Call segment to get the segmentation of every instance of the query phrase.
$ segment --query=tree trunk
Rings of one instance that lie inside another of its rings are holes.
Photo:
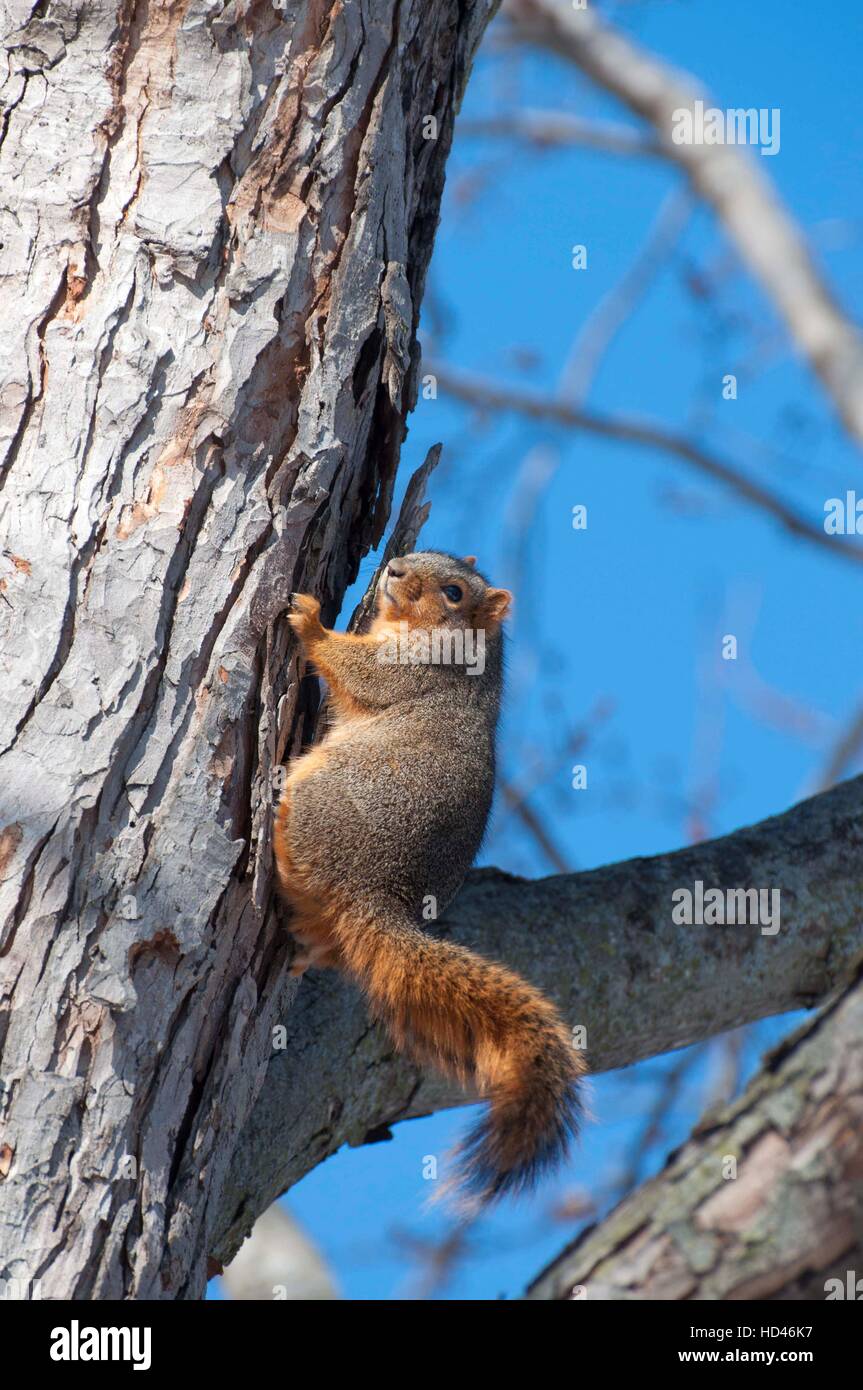
[[[859,983],[773,1052],[744,1095],[720,1114],[706,1114],[685,1146],[670,1158],[663,1172],[628,1198],[597,1227],[586,1232],[536,1280],[528,1295],[532,1299],[657,1300],[791,1300],[857,1297],[856,1282],[863,1270],[863,983]]]
[[[407,0],[267,0],[221,5],[213,0],[72,0],[13,11],[3,24],[7,66],[0,164],[5,295],[0,429],[0,660],[0,1278],[40,1282],[43,1298],[199,1298],[225,1174],[271,1056],[271,1032],[291,1003],[285,934],[273,901],[270,832],[276,768],[299,736],[298,680],[283,611],[293,588],[315,590],[331,620],[364,552],[381,537],[418,372],[417,318],[437,217],[454,113],[493,1],[423,5]]]

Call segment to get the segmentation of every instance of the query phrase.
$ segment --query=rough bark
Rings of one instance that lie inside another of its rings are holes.
[[[863,777],[856,778],[755,826],[677,852],[530,882],[490,869],[473,872],[441,925],[455,940],[514,966],[553,997],[570,1025],[586,1027],[588,1063],[595,1072],[624,1066],[764,1017],[817,1003],[849,980],[863,949]],[[358,1144],[384,1136],[392,1122],[464,1102],[465,1096],[393,1055],[384,1035],[370,1026],[362,1000],[349,985],[328,972],[310,974],[288,1019],[285,1049],[274,1054],[256,1109],[242,1136],[225,1190],[216,1252],[227,1261],[257,1216],[276,1196],[343,1143]],[[781,928],[775,936],[762,935],[757,926],[681,926],[672,922],[672,891],[700,880],[708,887],[772,886],[780,888]]]
[[[495,2],[419,4],[414,0],[255,0],[248,4],[203,0],[62,0],[47,7],[16,4],[0,23],[6,59],[0,153],[4,294],[0,403],[0,728],[0,1277],[40,1281],[43,1298],[198,1297],[227,1167],[267,1068],[272,1026],[289,1008],[286,937],[273,903],[269,836],[275,767],[298,737],[298,682],[282,611],[293,588],[314,589],[332,618],[364,552],[382,536],[417,371],[416,321],[437,218],[452,124],[473,54]]]
[[[658,1300],[823,1299],[833,1290],[827,1280],[838,1280],[846,1298],[851,1270],[855,1284],[863,1271],[863,987],[858,984],[768,1057],[762,1070],[741,1098],[719,1115],[706,1115],[684,1147],[670,1158],[663,1172],[632,1195],[595,1228],[589,1230],[538,1278],[527,1294],[530,1299]]]

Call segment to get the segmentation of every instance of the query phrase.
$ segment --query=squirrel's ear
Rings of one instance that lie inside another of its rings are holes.
[[[470,555],[463,557],[463,563],[471,567],[471,568],[475,567],[477,559],[476,555]]]
[[[491,625],[497,626],[504,620],[508,613],[514,597],[511,592],[505,589],[495,589],[491,588],[485,593],[483,608],[486,621]]]

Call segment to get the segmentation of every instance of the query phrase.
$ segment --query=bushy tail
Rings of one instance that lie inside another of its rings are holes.
[[[396,1045],[422,1063],[432,1063],[465,1086],[473,1083],[490,1108],[457,1148],[455,1178],[445,1186],[458,1185],[467,1203],[486,1204],[504,1195],[529,1190],[539,1177],[562,1159],[577,1129],[581,1108],[577,1083],[586,1068],[553,1004],[518,975],[455,944],[425,934],[399,908],[388,905],[375,915],[352,911],[341,920],[338,936],[343,966],[365,992],[373,1014],[385,1024]]]

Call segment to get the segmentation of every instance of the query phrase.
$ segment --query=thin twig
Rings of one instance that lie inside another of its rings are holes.
[[[458,137],[507,138],[520,140],[536,148],[547,149],[579,147],[628,156],[660,156],[663,152],[660,143],[636,128],[613,122],[588,120],[565,113],[533,110],[525,110],[514,114],[496,117],[459,120],[457,131]]]
[[[567,402],[512,386],[501,387],[485,379],[454,372],[438,363],[426,364],[426,370],[434,375],[439,388],[454,398],[484,410],[521,414],[531,419],[556,422],[568,428],[633,444],[678,458],[727,488],[743,500],[773,517],[789,533],[855,565],[863,565],[863,547],[838,536],[830,536],[774,493],[688,438],[648,421],[620,415],[608,416],[571,406]]]
[[[636,260],[610,292],[604,296],[585,322],[568,357],[560,381],[559,394],[575,405],[585,404],[604,356],[618,332],[628,320],[677,241],[690,217],[694,201],[689,193],[677,187],[666,196]]]
[[[505,0],[503,12],[511,23],[511,37],[562,56],[652,127],[667,159],[683,170],[695,192],[711,207],[741,257],[783,319],[795,343],[822,384],[853,439],[863,444],[863,338],[857,325],[843,311],[815,263],[804,236],[784,206],[761,160],[735,144],[677,143],[672,139],[677,113],[701,101],[709,108],[711,100],[692,76],[672,68],[601,18],[593,7],[584,11],[550,0]]]

